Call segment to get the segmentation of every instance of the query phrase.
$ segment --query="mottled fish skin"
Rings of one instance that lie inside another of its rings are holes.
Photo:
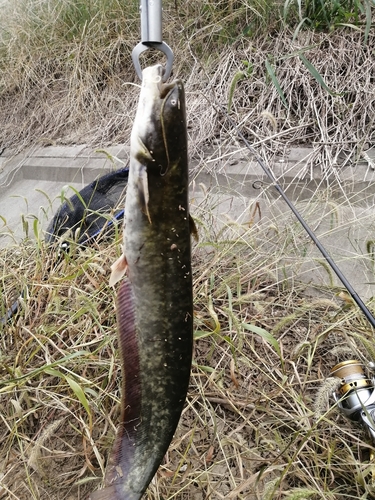
[[[162,67],[158,65],[144,69],[139,104],[131,137],[131,158],[124,221],[124,254],[113,267],[112,283],[118,280],[126,267],[127,278],[120,285],[117,303],[118,330],[123,367],[123,398],[121,424],[107,468],[104,489],[91,494],[91,500],[140,500],[157,470],[171,442],[183,408],[189,383],[192,353],[193,331],[193,312],[190,232],[188,202],[188,176],[187,143],[184,88],[182,82],[176,81],[171,84],[161,84]]]

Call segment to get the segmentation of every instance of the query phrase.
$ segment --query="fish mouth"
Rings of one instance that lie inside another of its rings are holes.
[[[143,70],[142,75],[141,99],[142,101],[142,94],[147,94],[149,100],[156,100],[160,99],[163,89],[164,85],[162,79],[163,67],[160,65],[156,65],[154,66],[148,67]]]
[[[162,79],[163,69],[162,65],[158,64],[150,67],[145,68],[142,73],[142,85],[143,87],[147,87],[151,85],[155,85],[162,84]]]
[[[149,94],[152,93],[153,97],[163,100],[168,94],[176,85],[176,82],[168,83],[163,83],[162,79],[163,75],[164,69],[162,65],[158,64],[150,67],[145,68],[142,73],[143,76],[142,81],[142,87],[147,90]]]

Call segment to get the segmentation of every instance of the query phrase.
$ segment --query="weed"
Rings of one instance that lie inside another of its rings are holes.
[[[341,28],[325,34],[322,21],[315,20],[317,32],[304,29],[314,11],[302,12],[302,3],[284,5],[299,27],[282,26],[279,2],[258,2],[165,2],[165,39],[176,54],[175,73],[186,82],[192,157],[199,158],[209,145],[211,157],[197,163],[196,171],[212,176],[213,184],[194,197],[194,214],[201,238],[194,249],[195,345],[190,388],[180,424],[166,457],[147,493],[146,499],[205,499],[290,500],[298,498],[339,500],[371,497],[370,444],[358,429],[337,415],[330,402],[326,381],[330,368],[347,357],[373,358],[373,333],[353,303],[339,297],[342,290],[334,281],[315,286],[330,299],[311,298],[296,276],[317,274],[315,250],[295,221],[265,185],[250,204],[247,183],[237,183],[227,172],[241,150],[227,121],[214,110],[212,102],[227,102],[232,114],[262,156],[271,163],[292,144],[314,142],[312,153],[296,175],[284,170],[292,188],[295,176],[310,179],[318,168],[328,189],[317,187],[297,201],[304,215],[333,253],[348,230],[368,222],[372,213],[359,213],[343,181],[349,166],[365,158],[374,135],[373,48],[370,1],[345,20],[339,11],[329,26]],[[85,498],[101,481],[118,423],[121,373],[115,331],[114,292],[107,284],[110,264],[117,258],[121,236],[116,233],[116,242],[101,241],[95,248],[83,249],[71,241],[71,255],[58,261],[43,242],[41,218],[25,214],[21,221],[27,237],[19,244],[1,216],[2,230],[14,243],[0,250],[1,315],[24,290],[17,316],[0,327],[1,412],[0,417],[0,494],[15,499]],[[138,2],[32,2],[25,0],[3,4],[0,25],[0,87],[1,145],[21,147],[39,142],[89,142],[105,153],[105,144],[128,141],[138,95],[130,54],[139,37]],[[363,270],[363,256],[373,272],[373,235],[368,234],[362,254],[360,237],[353,237],[353,249],[344,248],[340,258]],[[215,180],[221,176],[227,180],[225,208]],[[340,218],[343,202],[331,203],[333,195],[349,204],[351,211]],[[236,220],[232,212],[239,199],[243,214]],[[254,166],[245,158],[249,178]],[[321,265],[323,279],[329,268]]]
[[[341,0],[337,1],[327,0],[310,0],[303,2],[300,0],[286,0],[284,6],[284,17],[288,19],[288,15],[298,14],[298,17],[301,23],[305,23],[308,27],[314,30],[321,30],[330,31],[339,26],[350,26],[355,28],[362,24],[364,18],[367,24],[367,16],[371,16],[371,6],[373,6],[372,0]],[[368,35],[367,26],[365,40]]]
[[[356,308],[340,308],[338,299],[312,299],[302,293],[305,286],[284,279],[279,275],[280,242],[285,240],[285,229],[293,233],[282,253],[298,249],[299,231],[284,214],[277,211],[266,218],[265,204],[258,200],[258,209],[265,219],[259,222],[253,218],[250,227],[239,219],[228,224],[220,216],[220,207],[206,197],[193,209],[200,228],[200,239],[194,248],[195,345],[191,381],[186,405],[177,432],[164,461],[146,495],[147,499],[166,498],[258,498],[333,498],[359,498],[372,488],[367,478],[366,459],[357,455],[358,446],[366,450],[369,446],[361,432],[340,418],[332,407],[329,371],[337,362],[350,357],[368,358],[372,351],[372,335]],[[17,498],[59,498],[69,493],[76,498],[85,498],[100,482],[118,422],[119,409],[120,367],[115,331],[114,292],[107,284],[110,264],[116,259],[121,235],[114,241],[101,242],[94,248],[81,249],[72,245],[73,256],[57,262],[44,245],[39,224],[37,237],[0,251],[3,298],[9,304],[13,291],[27,288],[22,307],[12,321],[2,326],[0,352],[2,419],[0,423],[2,439],[0,449],[3,464],[2,489]],[[317,224],[321,231],[335,234],[342,226]],[[316,218],[314,207],[321,211],[321,204],[310,203],[304,216]],[[340,205],[327,203],[328,210],[340,216]],[[269,237],[269,223],[279,228],[272,241]],[[54,481],[58,470],[62,481]]]
[[[221,145],[227,143],[233,133],[223,117],[212,109],[212,102],[226,103],[245,134],[269,160],[295,142],[314,144],[314,151],[309,168],[320,168],[327,173],[338,160],[347,164],[365,159],[374,131],[374,102],[371,79],[373,35],[370,29],[372,20],[372,3],[365,1],[356,31],[345,25],[329,34],[300,29],[293,32],[283,21],[280,9],[283,3],[259,0],[248,2],[166,2],[164,6],[164,37],[175,53],[174,74],[186,82],[187,104],[192,156],[198,156],[202,149],[219,141]],[[137,102],[136,78],[130,54],[140,36],[138,2],[119,3],[115,0],[80,2],[47,0],[36,4],[30,0],[21,2],[4,2],[0,24],[0,117],[1,121],[0,140],[2,147],[21,149],[31,144],[60,143],[87,143],[100,149],[111,143],[124,143],[128,141]],[[263,119],[265,111],[278,119],[277,133],[270,129],[271,123]],[[141,65],[160,61],[157,53],[150,52]]]

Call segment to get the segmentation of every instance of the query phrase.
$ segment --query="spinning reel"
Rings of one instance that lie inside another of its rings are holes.
[[[369,363],[368,368],[374,373],[371,379],[365,374],[363,365],[358,360],[350,360],[339,363],[332,368],[330,375],[341,379],[341,384],[337,390],[332,394],[340,411],[350,420],[358,423],[363,426],[374,444],[375,442],[375,363]]]

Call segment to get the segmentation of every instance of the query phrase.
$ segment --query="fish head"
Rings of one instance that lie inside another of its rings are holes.
[[[159,169],[163,176],[172,164],[179,160],[180,156],[186,153],[186,119],[184,84],[179,80],[169,83],[162,83],[163,67],[160,65],[155,65],[144,69],[140,96],[135,120],[132,131],[131,142],[136,152],[137,160],[148,167]]]
[[[132,129],[131,138],[131,146],[136,152],[142,144],[145,150],[149,150],[156,135],[157,131],[161,132],[159,127],[156,132],[155,129],[158,124],[158,117],[160,114],[160,96],[163,88],[162,73],[163,69],[161,65],[155,65],[144,69],[142,73],[142,82],[136,114]]]
[[[187,154],[186,123],[185,94],[182,81],[177,80],[168,86],[165,86],[163,90],[165,94],[162,98],[162,102],[160,115],[164,152],[167,158],[167,169],[178,162],[182,155]]]

